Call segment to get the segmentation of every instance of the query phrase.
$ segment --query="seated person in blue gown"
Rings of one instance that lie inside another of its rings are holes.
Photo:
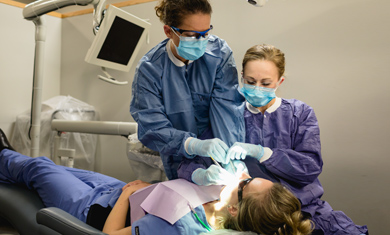
[[[172,225],[166,221],[148,213],[128,226],[129,196],[140,189],[148,186],[151,184],[140,181],[131,182],[127,184],[114,178],[93,172],[56,165],[49,159],[45,157],[31,158],[18,153],[12,148],[4,134],[0,128],[0,182],[4,183],[21,185],[36,191],[42,200],[45,206],[59,208],[71,214],[81,220],[93,226],[100,225],[105,233],[110,234],[181,234],[185,235],[198,234],[215,229],[234,229],[238,231],[251,231],[264,234],[274,234],[275,228],[283,234],[290,235],[305,235],[310,234],[312,225],[310,220],[303,220],[298,199],[288,190],[280,184],[259,178],[251,178],[247,175],[243,175],[243,180],[225,187],[221,191],[219,200],[208,202],[195,208],[196,216],[191,211],[185,215]]]
[[[246,135],[245,143],[236,142],[226,153],[226,159],[231,159],[237,165],[236,159],[243,161],[252,177],[261,177],[274,182],[278,182],[290,189],[301,202],[303,212],[314,221],[315,227],[313,234],[368,234],[367,226],[357,226],[342,211],[334,211],[330,205],[321,199],[324,192],[318,177],[322,170],[323,163],[321,155],[320,132],[316,116],[312,108],[301,101],[293,99],[284,99],[275,96],[275,91],[284,82],[285,62],[284,53],[270,45],[256,45],[247,50],[242,63],[242,80],[243,86],[239,91],[246,99],[246,106],[244,112]],[[220,184],[226,174],[221,168],[215,167],[209,158],[196,157],[195,159],[185,159],[180,166],[178,172],[178,176],[201,185]],[[223,166],[228,170],[232,167],[228,164]],[[213,138],[211,132],[209,137],[203,136],[203,138]]]

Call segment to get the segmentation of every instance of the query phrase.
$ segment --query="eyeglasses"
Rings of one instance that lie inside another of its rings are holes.
[[[204,31],[200,31],[186,30],[181,29],[171,26],[172,29],[178,32],[184,37],[193,37],[197,39],[199,39],[201,37],[205,38],[208,34],[209,31],[213,29],[213,27],[214,26],[210,25],[210,28]]]
[[[242,200],[242,196],[244,187],[255,178],[246,178],[248,179],[244,179],[239,182],[238,187],[238,202],[240,203]]]

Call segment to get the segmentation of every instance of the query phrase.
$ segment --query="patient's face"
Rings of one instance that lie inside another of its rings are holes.
[[[274,184],[270,181],[262,178],[255,178],[252,180],[247,184],[243,187],[243,193],[242,195],[244,199],[248,194],[253,193],[259,193],[263,194],[267,193],[272,186]],[[220,201],[225,203],[225,205],[234,205],[238,204],[238,182],[234,183],[226,186],[221,192]],[[244,172],[241,178],[240,176],[240,180],[250,178],[250,176],[245,173]]]

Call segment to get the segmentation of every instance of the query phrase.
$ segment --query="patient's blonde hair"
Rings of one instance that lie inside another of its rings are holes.
[[[246,195],[238,205],[238,214],[234,217],[227,213],[226,217],[220,221],[221,223],[221,228],[231,229],[239,231],[250,231],[265,235],[309,235],[312,231],[313,223],[309,220],[302,220],[301,206],[299,200],[287,189],[278,183],[275,183],[266,194],[254,193]]]

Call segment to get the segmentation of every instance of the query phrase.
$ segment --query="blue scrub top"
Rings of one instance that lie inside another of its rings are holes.
[[[183,157],[193,158],[185,152],[184,143],[188,137],[196,137],[202,134],[207,128],[211,128],[213,136],[222,140],[229,146],[236,142],[243,142],[245,137],[245,126],[243,117],[244,105],[244,98],[237,92],[238,84],[237,72],[231,49],[225,41],[211,34],[205,54],[200,58],[185,64],[174,57],[169,48],[170,41],[166,39],[151,50],[141,59],[137,67],[132,87],[132,98],[130,108],[131,115],[138,124],[138,138],[145,146],[160,153],[167,177],[173,179],[177,178],[177,167]]]
[[[147,214],[143,217],[132,224],[132,234],[150,234],[173,235],[197,235],[203,232],[209,232],[196,218],[192,212],[189,212],[175,223],[173,225],[166,221],[156,216],[149,214]],[[195,210],[199,218],[207,225],[211,227],[208,223],[206,219],[205,212],[203,206],[198,206]]]

